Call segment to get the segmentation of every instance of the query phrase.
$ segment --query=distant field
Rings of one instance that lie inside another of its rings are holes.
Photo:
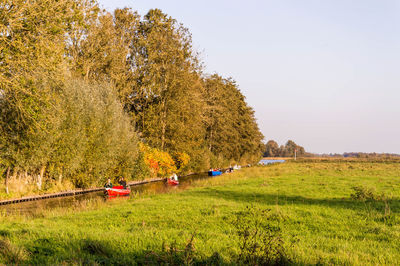
[[[370,156],[372,157],[365,157],[361,158],[353,157],[298,157],[296,161],[294,159],[294,157],[265,157],[262,159],[272,160],[277,159],[282,160],[286,160],[301,163],[308,162],[362,162],[388,162],[386,163],[392,162],[396,163],[396,162],[400,163],[400,157],[398,156],[380,156],[382,157],[374,156],[376,157]]]
[[[261,167],[246,168],[234,173],[196,183],[196,187],[175,193],[155,195],[145,195],[126,201],[106,203],[95,203],[91,206],[82,206],[76,209],[45,212],[33,218],[13,217],[3,217],[0,226],[0,263],[55,264],[132,264],[136,263],[149,264],[167,263],[172,264],[192,263],[215,264],[231,264],[240,261],[242,243],[238,234],[239,229],[235,224],[236,219],[246,214],[246,206],[250,207],[256,218],[262,217],[262,222],[280,230],[271,232],[280,240],[282,253],[289,264],[301,264],[400,265],[400,164],[391,162],[342,162],[304,161]],[[261,215],[263,209],[266,215]]]

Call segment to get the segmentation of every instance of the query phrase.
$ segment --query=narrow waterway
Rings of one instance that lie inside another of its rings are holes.
[[[85,205],[95,201],[120,200],[129,199],[126,197],[119,199],[111,199],[104,195],[103,191],[99,192],[95,192],[71,196],[45,199],[34,201],[30,201],[0,206],[0,212],[4,215],[16,214],[25,215],[33,215],[43,210],[47,210],[72,207]],[[154,194],[165,193],[172,190],[181,190],[190,187],[191,183],[198,180],[216,177],[209,177],[207,173],[202,173],[200,174],[195,174],[179,178],[179,185],[175,186],[169,185],[166,180],[138,185],[131,186],[131,193],[129,198],[136,197],[141,194],[146,193]]]

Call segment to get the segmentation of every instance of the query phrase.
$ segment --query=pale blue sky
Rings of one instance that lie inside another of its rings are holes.
[[[266,140],[273,139],[282,144],[290,138],[310,151],[320,153],[355,151],[400,153],[400,1],[391,0],[302,0],[248,1],[226,0],[203,1],[175,0],[100,0],[101,5],[110,11],[117,7],[131,7],[142,15],[152,8],[159,8],[186,26],[191,31],[196,49],[201,52],[208,73],[216,72],[226,77],[232,76],[238,83],[249,104],[255,109],[258,122]]]

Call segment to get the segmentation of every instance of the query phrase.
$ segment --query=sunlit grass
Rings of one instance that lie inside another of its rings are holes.
[[[171,244],[175,242],[181,247],[195,234],[194,244],[198,253],[207,258],[218,252],[226,263],[230,263],[238,252],[237,238],[232,222],[235,213],[249,206],[272,210],[273,222],[281,227],[289,258],[296,264],[343,264],[374,265],[379,264],[400,265],[400,166],[396,163],[334,162],[291,162],[278,165],[248,168],[218,177],[194,182],[193,188],[182,191],[177,190],[166,194],[137,196],[128,200],[108,202],[96,201],[83,203],[68,209],[44,211],[33,217],[1,217],[0,236],[12,249],[15,254],[22,254],[20,261],[32,264],[61,264],[102,263],[127,264],[144,260],[150,250],[154,253],[161,252],[163,243]],[[368,202],[351,198],[355,186],[374,188],[375,194],[385,196]],[[4,257],[2,263],[13,263]]]

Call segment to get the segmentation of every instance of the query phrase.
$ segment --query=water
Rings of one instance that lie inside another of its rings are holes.
[[[283,163],[286,161],[284,160],[267,159],[263,159],[257,164],[263,165],[267,165],[277,163]]]
[[[209,177],[207,173],[201,173],[179,178],[179,185],[175,186],[171,186],[165,181],[155,182],[131,186],[131,193],[129,197],[108,198],[103,191],[57,198],[52,198],[35,201],[24,202],[0,206],[0,212],[6,215],[10,214],[33,215],[43,210],[49,210],[63,208],[68,208],[86,205],[90,204],[90,202],[101,201],[120,200],[124,200],[135,197],[140,194],[147,193],[153,194],[166,193],[172,190],[182,190],[191,186],[192,182],[199,180],[210,178],[216,178],[214,177]]]

